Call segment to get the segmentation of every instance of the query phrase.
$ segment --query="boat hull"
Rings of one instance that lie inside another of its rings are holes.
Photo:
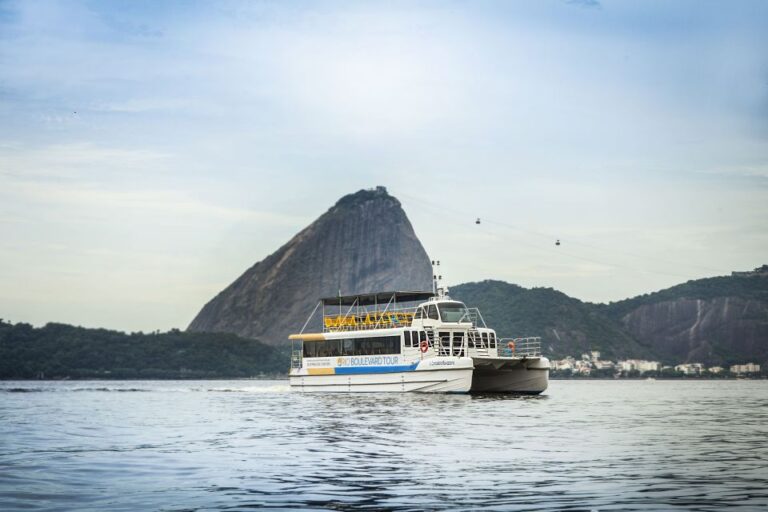
[[[455,360],[451,367],[427,366],[410,371],[374,372],[343,374],[309,375],[301,372],[291,373],[289,380],[292,390],[302,392],[412,392],[435,393],[469,393],[472,383],[473,367],[471,358],[463,358],[463,360]]]
[[[548,388],[549,366],[549,360],[543,357],[526,359],[494,358],[474,358],[475,369],[473,373],[471,392],[489,392],[531,394],[540,394]]]

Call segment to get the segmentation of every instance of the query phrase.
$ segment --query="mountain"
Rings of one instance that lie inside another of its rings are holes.
[[[285,374],[289,363],[285,354],[256,340],[243,339],[231,334],[219,333],[186,333],[175,329],[165,333],[126,333],[103,329],[91,329],[62,324],[50,323],[39,329],[24,323],[11,324],[0,320],[0,379],[31,379],[44,377],[50,379],[84,379],[93,378],[106,379],[161,378],[235,378]]]
[[[675,362],[703,362],[707,364],[729,364],[751,361],[768,365],[768,264],[749,272],[733,272],[731,276],[725,276],[694,280],[660,291],[613,303],[601,308],[604,313],[618,323],[629,335],[648,346],[664,360]]]
[[[363,190],[343,197],[330,209],[271,255],[254,265],[205,305],[189,326],[188,331],[229,332],[245,337],[257,338],[271,344],[285,344],[288,334],[300,330],[319,298],[330,296],[388,290],[430,290],[432,274],[430,261],[398,200],[387,193],[383,186],[372,190]]]
[[[576,356],[590,350],[599,350],[603,357],[614,359],[627,357],[660,360],[666,364],[700,362],[709,365],[724,365],[752,362],[768,366],[768,264],[749,272],[735,272],[731,275],[694,280],[656,292],[608,304],[586,303],[549,288],[526,289],[516,285],[498,281],[461,284],[450,289],[451,296],[479,309],[487,322],[502,337],[541,336],[545,353],[551,357]]]
[[[640,343],[625,331],[618,322],[608,317],[593,305],[568,296],[551,288],[536,288],[528,289],[501,281],[488,280],[450,287],[450,296],[464,302],[470,307],[478,307],[488,326],[494,328],[500,337],[541,336],[543,352],[550,357],[560,358],[569,355],[577,356],[588,351],[596,350],[601,352],[601,357],[613,359],[647,356],[652,353],[651,348]]]

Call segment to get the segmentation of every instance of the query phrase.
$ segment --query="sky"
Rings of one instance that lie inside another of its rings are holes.
[[[752,269],[768,261],[768,1],[628,1],[592,0],[365,2],[0,1],[0,319],[41,325],[51,321],[132,331],[186,327],[201,306],[253,264],[274,251],[346,194],[383,184],[401,202],[429,255],[440,260],[446,285],[497,278],[528,287],[552,287],[585,301],[608,302],[658,290],[687,280]]]

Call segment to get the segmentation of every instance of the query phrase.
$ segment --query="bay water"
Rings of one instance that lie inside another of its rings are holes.
[[[542,396],[382,394],[301,394],[290,391],[286,381],[140,381],[0,382],[0,510],[161,510],[165,511],[277,509],[392,510],[762,510],[768,508],[768,381],[553,381]]]

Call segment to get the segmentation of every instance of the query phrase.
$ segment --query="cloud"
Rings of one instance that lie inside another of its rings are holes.
[[[602,7],[601,3],[597,0],[566,0],[566,4],[584,8],[601,9]]]
[[[128,174],[137,177],[143,174],[156,173],[170,164],[174,155],[147,149],[135,149],[116,147],[107,147],[88,142],[81,142],[54,144],[37,147],[10,141],[0,147],[0,175],[32,178],[37,177],[62,178],[74,179],[87,177],[109,179],[121,174]]]
[[[427,249],[457,263],[452,279],[469,280],[514,268],[511,280],[565,289],[582,298],[613,299],[675,283],[665,277],[652,281],[628,272],[604,280],[606,269],[564,255],[579,242],[649,255],[628,266],[669,270],[651,256],[717,268],[753,268],[767,251],[760,223],[768,210],[763,181],[766,174],[765,115],[766,3],[745,1],[741,9],[724,9],[725,3],[564,1],[559,2],[411,3],[341,2],[308,3],[262,2],[193,3],[54,1],[0,2],[0,66],[0,228],[18,250],[15,267],[0,257],[6,275],[37,276],[42,294],[67,298],[71,288],[49,285],[48,268],[90,274],[93,261],[149,251],[120,277],[140,289],[161,289],[165,278],[142,278],[142,267],[178,253],[201,262],[197,271],[177,267],[167,273],[216,288],[282,243],[346,192],[378,184],[444,200],[443,209],[469,209],[452,223],[416,202],[405,207]],[[446,229],[470,237],[457,226],[478,216],[528,228],[507,236],[489,221],[481,225],[498,236],[465,239],[476,259],[464,258]],[[85,249],[87,261],[74,257],[62,266],[56,250],[34,244],[51,240]],[[605,254],[577,253],[597,261],[616,262],[617,255]],[[530,231],[569,241],[553,254],[554,244]],[[723,230],[699,237],[696,227],[722,226]],[[152,322],[137,314],[128,322],[154,329]],[[0,275],[0,290],[23,286],[7,280]],[[97,272],[90,279],[97,288],[104,275]],[[207,291],[188,300],[204,303]],[[672,224],[677,231],[657,231]]]

